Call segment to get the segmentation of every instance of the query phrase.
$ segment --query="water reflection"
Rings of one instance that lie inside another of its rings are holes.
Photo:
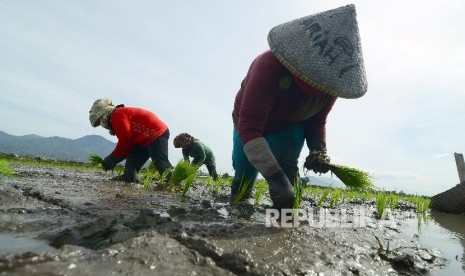
[[[436,212],[432,212],[430,217],[442,227],[452,232],[456,237],[462,247],[462,255],[456,255],[455,258],[456,261],[461,262],[461,266],[464,273],[465,271],[465,215],[448,214],[444,213]]]
[[[13,235],[7,234],[0,234],[0,254],[17,253],[21,254],[27,252],[40,252],[52,250],[53,248],[48,245],[45,241],[35,239],[26,237],[17,237]]]
[[[465,215],[458,215],[436,212],[432,212],[424,218],[420,216],[415,220],[411,220],[404,225],[403,232],[411,237],[414,236],[418,237],[420,244],[439,250],[442,257],[448,260],[447,264],[444,268],[431,271],[429,275],[436,276],[465,275]]]

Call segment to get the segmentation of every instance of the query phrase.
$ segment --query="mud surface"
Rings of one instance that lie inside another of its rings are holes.
[[[147,191],[140,186],[111,180],[112,175],[108,173],[46,167],[16,166],[14,170],[20,174],[16,177],[0,176],[0,275],[108,275],[112,274],[135,275],[390,275],[426,274],[446,266],[447,262],[436,249],[424,247],[415,236],[408,236],[400,231],[404,219],[416,216],[413,210],[406,209],[395,213],[387,220],[381,223],[376,219],[375,206],[355,203],[345,203],[335,208],[320,208],[312,205],[312,199],[304,198],[303,207],[310,214],[292,228],[282,224],[267,226],[265,215],[269,203],[266,199],[260,206],[244,205],[233,208],[228,205],[228,189],[221,190],[216,195],[206,186],[196,182],[186,197],[157,189],[156,183]]]

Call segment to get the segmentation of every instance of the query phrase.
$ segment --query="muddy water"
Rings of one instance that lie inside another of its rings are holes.
[[[228,203],[228,188],[215,194],[207,187],[195,182],[187,197],[157,189],[156,184],[150,190],[143,190],[140,185],[131,185],[111,180],[112,175],[108,173],[79,171],[55,168],[18,166],[19,177],[12,178],[0,177],[0,274],[5,275],[45,274],[50,275],[104,275],[113,274],[146,275],[372,275],[409,275],[414,274],[453,275],[463,267],[463,247],[455,229],[435,217],[422,227],[420,236],[416,231],[416,214],[407,206],[381,223],[375,219],[374,206],[346,202],[336,208],[320,208],[312,205],[311,199],[304,199],[303,208],[308,211],[294,227],[267,227],[264,215],[269,201],[265,201],[259,206],[247,204],[232,208]]]
[[[403,231],[406,233],[416,237],[421,243],[439,249],[441,255],[447,259],[447,263],[445,267],[441,269],[432,271],[430,275],[445,275],[465,275],[465,215],[446,214],[446,213],[433,212],[430,218],[419,225],[417,220],[406,221],[403,227]]]
[[[38,252],[44,251],[48,251],[54,249],[48,245],[47,241],[38,240],[34,238],[20,237],[16,237],[11,234],[0,234],[0,242],[1,246],[0,249],[0,254],[15,253],[24,253],[29,251]]]

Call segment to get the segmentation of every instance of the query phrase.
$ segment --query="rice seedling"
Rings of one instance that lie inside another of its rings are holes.
[[[386,208],[388,205],[388,198],[386,194],[387,193],[382,192],[378,194],[376,198],[376,208],[378,216],[378,219],[384,219],[386,214]]]
[[[317,206],[321,206],[325,200],[326,200],[330,193],[330,189],[325,189],[320,193],[320,197],[317,203]]]
[[[416,200],[417,213],[422,214],[427,214],[425,213],[429,210],[430,202],[431,204],[431,199],[429,198],[420,197],[418,196]]]
[[[335,165],[331,164],[330,167],[331,172],[337,176],[345,185],[351,189],[361,191],[370,189],[374,187],[371,176],[367,172],[346,166],[339,165]]]
[[[195,172],[187,177],[187,179],[185,179],[183,187],[182,196],[186,196],[187,193],[189,189],[192,185],[195,180],[196,176]]]
[[[257,206],[259,205],[262,199],[265,195],[267,190],[268,190],[268,184],[266,181],[259,179],[254,186],[254,191],[255,189],[254,196],[254,205]]]
[[[300,183],[297,177],[296,176],[296,180],[294,182],[294,197],[293,208],[294,210],[298,209],[301,203],[302,199],[302,188]]]
[[[237,194],[234,200],[234,204],[236,205],[242,201],[247,194],[249,190],[250,185],[252,184],[252,180],[244,180],[242,177]]]
[[[6,160],[0,160],[0,175],[3,175],[9,177],[16,175],[13,169],[12,170],[9,164]]]
[[[314,159],[318,160],[323,163],[327,164],[330,171],[340,179],[345,185],[351,189],[361,191],[370,189],[374,189],[373,180],[370,174],[364,171],[354,168],[346,166],[333,164],[329,163],[325,154],[323,151],[317,152],[319,151],[313,151],[311,154]]]
[[[116,165],[114,169],[114,170],[118,176],[119,175],[120,175],[124,173],[124,166],[120,165]]]
[[[341,189],[335,189],[331,194],[330,203],[330,207],[334,207],[338,205],[339,203],[343,201],[344,197],[344,196]]]
[[[157,173],[156,169],[153,163],[151,161],[150,163],[147,169],[146,169],[143,183],[143,187],[145,190],[149,189],[151,183]]]
[[[212,186],[212,191],[214,195],[218,194],[220,189],[223,184],[222,182],[222,178],[218,178],[217,180],[214,180],[210,177],[212,179],[213,181]]]
[[[91,165],[96,166],[101,166],[104,161],[105,160],[101,157],[95,154],[91,154],[88,159]]]
[[[318,197],[323,193],[324,193],[324,191],[328,189],[324,188],[316,188],[313,193],[313,197],[316,199]]]
[[[172,169],[167,169],[160,175],[159,176],[158,181],[162,183],[165,183],[168,177],[172,172]]]
[[[214,182],[215,182],[213,178],[209,176],[210,177],[202,177],[200,180],[201,183],[206,185],[212,188],[213,190]]]
[[[365,191],[362,195],[362,197],[363,203],[367,204],[368,203],[375,197],[371,192]]]
[[[177,164],[174,169],[171,176],[170,183],[175,189],[179,187],[183,181],[185,181],[184,186],[183,193],[184,195],[195,179],[195,176],[197,172],[198,168],[197,166],[191,164],[189,161],[182,160],[177,163]],[[185,189],[186,191],[185,193],[184,191]]]
[[[303,186],[305,187],[301,187],[302,191],[302,197],[309,197],[313,195],[313,191],[315,188],[311,186]]]
[[[344,191],[345,197],[350,202],[356,202],[361,198],[360,193],[356,191],[351,190],[349,191]]]
[[[398,208],[399,204],[399,198],[398,196],[394,194],[390,194],[389,197],[389,206],[392,212],[396,209]]]
[[[171,184],[178,185],[184,180],[188,178],[192,173],[197,171],[197,167],[192,166],[189,161],[180,160],[174,168],[172,174],[170,181]]]
[[[348,187],[355,190],[362,191],[370,189],[374,187],[372,178],[369,173],[358,169],[346,166],[330,164],[329,163],[331,172],[335,175]]]

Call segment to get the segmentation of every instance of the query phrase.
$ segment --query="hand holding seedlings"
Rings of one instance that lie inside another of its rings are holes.
[[[329,171],[330,165],[330,159],[327,155],[325,150],[319,150],[321,151],[313,150],[306,159],[304,166],[307,170],[312,170],[316,173],[323,173],[323,174]]]

